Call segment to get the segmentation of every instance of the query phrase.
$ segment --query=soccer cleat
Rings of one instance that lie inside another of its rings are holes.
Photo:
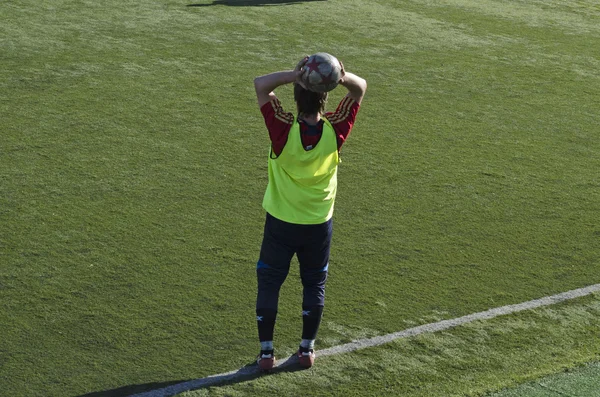
[[[270,351],[261,351],[257,359],[257,363],[260,371],[268,371],[272,370],[275,364],[275,357],[272,350]]]
[[[310,349],[300,348],[297,353],[297,356],[301,367],[306,368],[311,368],[314,363],[315,358],[315,354],[313,349]]]

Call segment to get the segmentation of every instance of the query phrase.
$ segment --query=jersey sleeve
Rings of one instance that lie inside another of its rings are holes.
[[[264,118],[271,142],[273,152],[276,156],[280,155],[287,141],[288,135],[294,120],[293,114],[284,111],[279,100],[275,98],[261,107],[261,112]]]
[[[337,138],[338,149],[339,151],[349,135],[352,129],[360,106],[358,102],[346,95],[340,102],[335,112],[330,112],[326,113],[326,117],[332,125],[335,131]]]

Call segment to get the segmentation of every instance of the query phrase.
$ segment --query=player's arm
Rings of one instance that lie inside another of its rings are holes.
[[[359,104],[360,104],[365,94],[367,87],[366,80],[352,73],[346,72],[342,63],[342,76],[339,83],[343,86],[349,90],[347,96],[355,100]]]
[[[260,109],[265,104],[276,98],[274,91],[277,87],[295,82],[299,82],[302,69],[308,58],[307,56],[299,62],[294,70],[276,72],[261,76],[254,79],[254,84],[259,106]]]
[[[276,98],[274,91],[277,87],[294,82],[296,79],[296,71],[279,71],[255,78],[254,83],[257,98],[259,107],[261,107],[265,104]]]

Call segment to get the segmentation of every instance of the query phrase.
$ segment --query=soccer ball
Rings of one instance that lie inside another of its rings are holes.
[[[302,70],[301,80],[308,90],[316,92],[327,92],[333,90],[337,85],[341,77],[341,65],[337,58],[327,53],[321,52],[309,57]]]

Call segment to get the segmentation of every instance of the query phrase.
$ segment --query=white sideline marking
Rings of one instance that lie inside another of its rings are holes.
[[[587,287],[517,304],[504,306],[456,318],[423,325],[397,332],[372,338],[358,340],[345,344],[317,351],[317,357],[346,353],[365,348],[378,346],[399,339],[444,330],[469,323],[474,321],[490,319],[495,317],[555,304],[565,301],[589,295],[600,290],[600,284],[595,284]],[[195,390],[223,383],[232,382],[257,376],[259,372],[256,365],[229,372],[205,377],[134,395],[136,397],[164,397],[171,396],[188,391]],[[275,370],[279,370],[297,363],[297,359],[293,356],[284,360],[279,360]]]

